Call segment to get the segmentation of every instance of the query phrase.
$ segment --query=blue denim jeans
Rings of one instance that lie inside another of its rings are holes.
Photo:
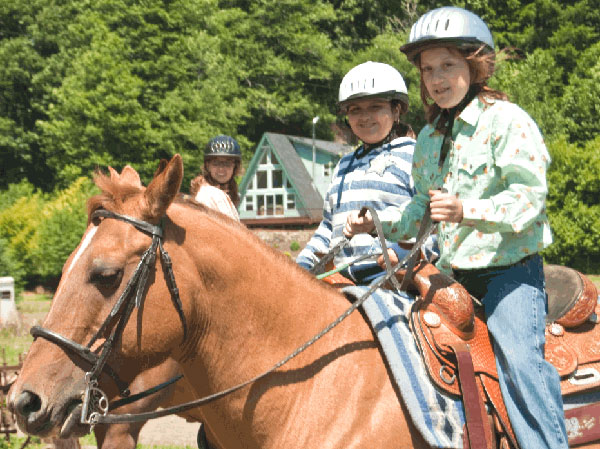
[[[456,278],[471,294],[482,299],[495,355],[501,390],[516,437],[521,448],[534,449],[542,448],[557,449],[568,447],[559,375],[555,368],[544,359],[545,331],[545,320],[547,308],[547,299],[544,287],[545,283],[542,260],[539,255],[534,255],[508,267],[479,270],[463,270],[454,273]]]

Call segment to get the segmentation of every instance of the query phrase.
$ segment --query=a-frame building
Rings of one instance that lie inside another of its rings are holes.
[[[314,144],[315,151],[313,157],[313,139],[267,132],[262,137],[240,185],[241,202],[239,208],[241,221],[248,226],[287,226],[308,225],[317,223],[322,219],[323,197],[331,181],[333,169],[343,154],[352,150],[351,146],[333,142],[315,139]]]

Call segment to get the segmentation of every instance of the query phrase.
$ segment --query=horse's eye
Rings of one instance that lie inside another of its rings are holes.
[[[93,270],[90,274],[90,281],[96,285],[100,288],[104,289],[111,288],[116,288],[120,283],[123,273],[122,269],[116,268],[98,268]]]

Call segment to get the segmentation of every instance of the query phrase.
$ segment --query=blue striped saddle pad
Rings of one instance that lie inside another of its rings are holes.
[[[411,332],[408,318],[414,298],[403,293],[399,294],[390,290],[378,289],[364,302],[362,306],[385,354],[393,379],[396,383],[413,422],[429,445],[434,448],[462,448],[462,435],[465,418],[462,402],[458,399],[442,393],[430,382],[424,365]],[[343,289],[344,295],[359,298],[368,290],[368,286],[354,286]]]

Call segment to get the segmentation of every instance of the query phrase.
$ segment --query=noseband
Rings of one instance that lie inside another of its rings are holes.
[[[81,424],[92,424],[96,422],[99,414],[105,415],[108,410],[108,400],[104,392],[98,388],[98,378],[103,371],[114,380],[121,396],[126,397],[130,394],[127,383],[123,382],[114,371],[106,362],[116,342],[121,338],[124,329],[135,307],[140,308],[145,297],[146,286],[150,269],[155,265],[157,248],[159,250],[166,283],[171,294],[172,300],[182,322],[184,339],[187,335],[187,326],[173,271],[171,258],[163,247],[163,229],[161,225],[155,225],[135,218],[105,210],[100,208],[91,215],[92,220],[103,218],[114,218],[130,224],[139,230],[151,236],[152,241],[149,247],[143,254],[140,261],[119,298],[102,324],[86,346],[81,345],[55,332],[40,326],[33,326],[30,332],[34,338],[41,337],[55,344],[67,352],[75,355],[93,367],[85,375],[85,387],[81,419]],[[100,354],[92,350],[92,346],[104,335],[115,320],[117,321],[109,335],[98,349]]]

